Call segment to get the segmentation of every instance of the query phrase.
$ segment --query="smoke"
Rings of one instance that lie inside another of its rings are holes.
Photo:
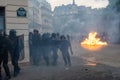
[[[66,16],[62,16],[58,17],[58,15],[55,21],[54,21],[56,24],[55,31],[59,32],[63,34],[70,34],[72,36],[80,37],[82,35],[86,35],[90,32],[95,31],[99,33],[100,35],[105,34],[105,36],[108,42],[111,43],[118,43],[120,38],[119,35],[119,24],[120,20],[119,19],[119,15],[116,11],[116,8],[112,7],[113,6],[116,4],[109,4],[106,8],[96,9],[92,9],[91,7],[87,7],[79,6],[77,10],[78,10],[78,14]],[[66,8],[68,6],[64,6],[66,10]],[[114,3],[116,3],[115,1]],[[56,14],[55,15],[56,17]]]
[[[120,31],[120,15],[117,10],[117,5],[116,5],[118,1],[119,0],[113,0],[115,1],[111,0],[110,0],[110,4],[105,10],[106,13],[104,17],[106,17],[105,21],[106,19],[105,23],[106,21],[106,26],[107,30],[106,30],[108,34],[109,38],[109,41],[112,43],[120,43],[120,35],[119,37]]]

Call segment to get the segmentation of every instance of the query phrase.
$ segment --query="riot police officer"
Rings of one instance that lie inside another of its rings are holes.
[[[70,55],[68,50],[70,46],[70,42],[68,41],[64,35],[63,35],[59,38],[61,38],[60,49],[62,53],[63,59],[66,67],[67,66],[71,66],[71,62]]]
[[[42,46],[41,44],[42,48],[42,54],[47,66],[49,66],[50,63],[49,60],[50,47],[50,38],[49,34],[45,33],[42,35]]]
[[[52,60],[53,58],[52,65],[57,65],[58,53],[58,42],[57,35],[54,33],[52,33],[51,40],[51,49],[53,54],[52,55]]]
[[[4,36],[1,32],[0,30],[0,80],[2,80],[1,69],[1,65],[3,61],[3,65],[6,75],[6,80],[9,80],[11,78],[9,69],[8,64],[8,51],[10,51],[10,47],[8,39],[7,40],[6,36]]]
[[[19,56],[19,51],[18,44],[19,46],[18,41],[19,43],[18,38],[16,35],[16,31],[13,29],[9,31],[9,38],[12,46],[11,53],[11,57],[12,63],[14,67],[14,77],[16,77],[20,71],[20,68],[18,64]]]
[[[41,38],[38,30],[35,29],[32,37],[32,47],[33,45],[32,49],[33,47],[33,52],[32,56],[33,60],[33,65],[39,66],[37,65],[39,65],[40,57],[41,52],[39,52],[40,48],[39,49],[40,45],[40,42]]]

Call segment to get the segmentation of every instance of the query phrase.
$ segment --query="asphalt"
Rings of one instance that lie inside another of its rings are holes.
[[[120,57],[119,59],[120,53],[120,45],[109,45],[101,49],[96,51],[91,51],[83,48],[79,45],[76,44],[72,45],[72,46],[74,54],[72,56],[71,54],[72,65],[73,66],[69,67],[64,66],[63,59],[62,59],[60,51],[59,52],[58,65],[56,66],[51,66],[53,65],[47,66],[45,65],[43,60],[39,66],[34,66],[29,63],[20,64],[21,68],[21,72],[20,73],[17,77],[13,77],[13,68],[10,64],[11,67],[10,68],[12,77],[11,80],[120,80]]]

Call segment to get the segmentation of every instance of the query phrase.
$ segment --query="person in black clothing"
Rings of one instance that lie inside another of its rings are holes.
[[[70,55],[68,50],[70,46],[70,42],[68,41],[64,35],[63,35],[59,38],[61,38],[60,49],[62,53],[63,59],[66,67],[67,66],[71,66],[71,62]]]
[[[20,70],[20,68],[18,64],[19,56],[19,51],[18,44],[19,40],[18,42],[18,37],[16,36],[16,32],[13,28],[11,31],[10,29],[9,36],[10,42],[12,46],[11,53],[11,57],[12,63],[14,67],[14,77],[15,77],[19,74]]]
[[[38,66],[39,65],[40,57],[40,51],[39,53],[40,45],[40,38],[41,40],[40,36],[39,31],[35,29],[32,37],[32,41],[33,51],[32,55],[33,61],[33,65],[37,65]]]
[[[56,33],[56,36],[57,40],[60,40],[60,34],[58,33]]]
[[[49,66],[50,63],[49,60],[50,47],[50,35],[48,33],[44,33],[42,36],[42,46],[41,44],[42,48],[42,54],[47,66]]]
[[[57,65],[58,53],[58,43],[59,39],[58,41],[57,36],[55,33],[52,33],[51,40],[51,44],[52,56],[53,62],[52,60],[52,65]]]
[[[3,61],[3,65],[6,75],[6,80],[9,80],[11,78],[9,69],[8,64],[8,52],[10,52],[10,46],[11,48],[9,41],[6,36],[4,36],[0,31],[0,80],[2,80],[1,69],[1,65]]]

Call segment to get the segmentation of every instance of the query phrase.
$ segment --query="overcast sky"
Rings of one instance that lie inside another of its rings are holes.
[[[108,0],[75,0],[76,4],[79,5],[83,5],[88,7],[97,8],[101,8],[105,7],[109,4]],[[71,4],[73,0],[47,0],[49,3],[50,1],[50,3],[52,7],[52,9],[56,6],[58,6],[64,4]]]

